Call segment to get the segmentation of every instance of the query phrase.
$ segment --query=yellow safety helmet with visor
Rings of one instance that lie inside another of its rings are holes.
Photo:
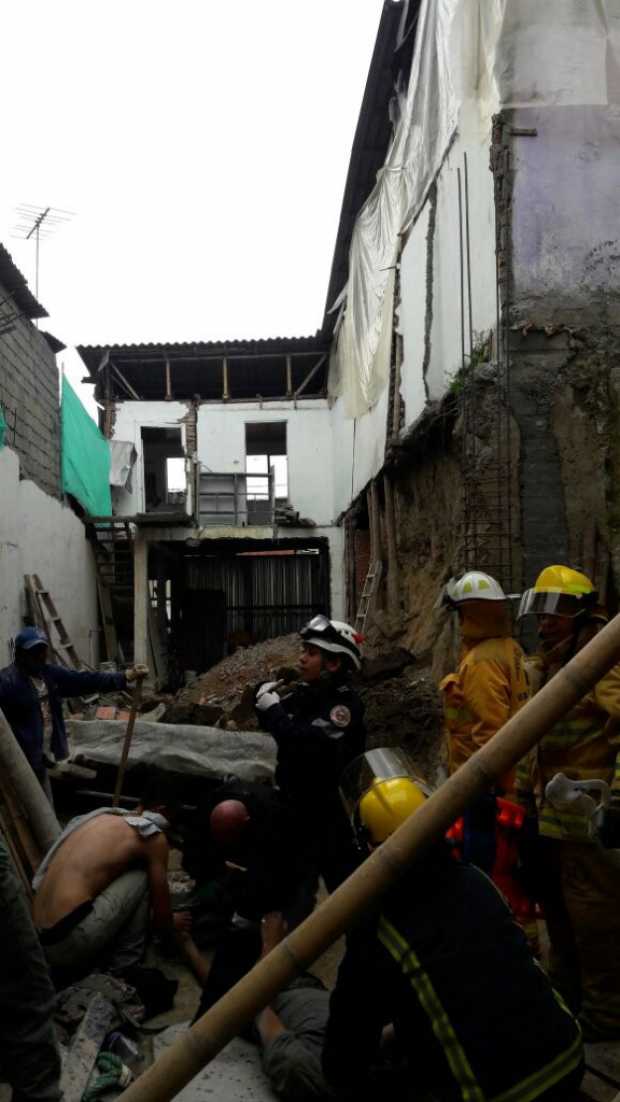
[[[379,845],[397,829],[408,817],[419,809],[430,794],[430,789],[416,774],[415,765],[407,753],[401,749],[379,748],[367,752],[350,763],[343,773],[340,784],[340,793],[346,811],[350,819],[358,844]]]
[[[539,574],[533,587],[525,591],[522,596],[518,613],[518,619],[530,614],[542,616],[547,615],[574,618],[594,609],[597,599],[597,592],[591,580],[582,572],[563,565],[553,565],[547,567]]]

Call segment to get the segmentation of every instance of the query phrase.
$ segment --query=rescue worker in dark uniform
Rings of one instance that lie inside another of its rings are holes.
[[[207,906],[214,893],[208,890],[217,884],[220,888],[219,899],[227,901],[230,918],[234,911],[250,921],[259,921],[265,913],[275,910],[287,912],[298,892],[302,871],[300,867],[293,819],[279,792],[268,784],[243,781],[235,778],[229,780],[212,790],[186,825],[183,849],[183,867],[196,883],[197,897],[203,896]]]
[[[268,785],[232,779],[217,787],[199,808],[185,838],[183,866],[196,882],[197,911],[193,913],[193,928],[199,941],[203,930],[215,950],[211,967],[204,978],[196,971],[204,985],[197,1017],[208,1009],[253,966],[261,950],[261,917],[273,910],[283,911],[292,925],[301,918],[299,898],[305,902],[307,873],[296,835],[294,818],[277,790]]]
[[[315,879],[321,874],[329,891],[333,891],[350,873],[358,862],[349,827],[340,799],[338,787],[343,768],[365,749],[365,736],[362,701],[349,683],[351,674],[361,668],[360,635],[348,624],[318,614],[301,631],[303,650],[299,664],[301,683],[282,701],[273,682],[264,683],[257,692],[256,709],[261,726],[273,736],[277,745],[276,785],[295,816],[307,867]]]
[[[474,866],[453,860],[443,840],[422,855],[383,898],[375,911],[349,933],[347,948],[331,998],[323,1055],[323,1072],[331,1086],[365,1098],[376,1073],[376,1087],[391,1077],[390,1097],[418,1098],[428,1089],[436,1099],[480,1102],[489,1099],[530,1102],[543,1096],[546,1101],[573,1097],[584,1072],[580,1028],[532,956],[523,935],[493,883]],[[361,845],[368,851],[378,846],[424,803],[428,791],[401,750],[373,750],[349,766],[343,777],[342,791]],[[386,1026],[392,1026],[391,1067],[381,1064],[382,1034]]]

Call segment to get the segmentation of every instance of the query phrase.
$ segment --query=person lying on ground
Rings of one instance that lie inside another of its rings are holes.
[[[257,1017],[253,1027],[242,1035],[260,1043],[263,1067],[275,1092],[286,1102],[312,1102],[330,1097],[331,1093],[321,1070],[321,1057],[329,1007],[329,993],[319,979],[308,973],[304,973],[289,983]],[[213,968],[199,952],[195,951],[193,972],[203,985],[206,994],[195,1017],[194,1022],[215,1003],[241,976],[230,974],[226,977],[222,972],[214,976]],[[281,912],[272,912],[263,916],[253,958],[245,961],[245,972],[272,950],[286,936],[287,924]]]
[[[0,706],[24,754],[51,801],[51,791],[47,774],[48,769],[68,756],[68,746],[62,710],[62,699],[92,694],[125,690],[136,678],[148,676],[148,667],[139,665],[123,673],[81,672],[48,663],[48,640],[46,635],[36,627],[26,627],[15,636],[15,657],[13,663],[0,671]]]
[[[60,1056],[54,1030],[53,1019],[56,996],[45,959],[35,931],[24,891],[16,876],[8,852],[0,841],[0,1079],[11,1084],[13,1102],[60,1102]]]
[[[169,844],[166,836],[176,816],[176,808],[162,782],[154,781],[133,813],[117,808],[101,808],[71,821],[44,859],[33,880],[35,892],[33,915],[48,962],[63,980],[74,981],[94,968],[117,976],[143,959],[150,916],[153,928],[167,939],[178,930],[188,931],[192,921],[187,913],[173,914],[168,883]]]

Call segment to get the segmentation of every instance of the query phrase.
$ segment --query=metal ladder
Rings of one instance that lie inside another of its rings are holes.
[[[364,583],[354,624],[356,630],[362,634],[364,633],[367,618],[371,603],[376,591],[382,572],[382,563],[380,559],[375,562],[370,564]]]

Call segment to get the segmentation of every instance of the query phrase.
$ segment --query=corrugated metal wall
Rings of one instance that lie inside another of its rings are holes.
[[[322,551],[315,554],[276,555],[272,556],[197,557],[186,560],[186,585],[188,589],[221,591],[225,594],[227,621],[226,630],[228,636],[244,631],[258,641],[298,630],[315,611],[329,611],[329,581],[327,555]]]

